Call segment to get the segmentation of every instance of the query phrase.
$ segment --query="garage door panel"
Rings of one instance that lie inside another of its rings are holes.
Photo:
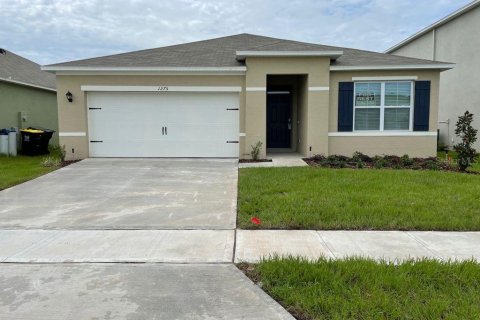
[[[239,134],[239,110],[226,110],[238,108],[238,94],[230,93],[116,93],[96,92],[88,93],[87,100],[89,108],[96,108],[89,111],[89,137],[91,141],[102,141],[90,143],[90,156],[95,157],[238,157],[238,144],[226,141],[237,141]],[[162,127],[166,127],[166,132],[162,132]]]
[[[238,144],[232,143],[233,144],[225,143],[222,145],[213,142],[199,141],[185,141],[180,147],[176,141],[166,141],[152,140],[148,141],[131,139],[126,141],[110,140],[104,140],[103,143],[92,143],[90,152],[97,157],[212,157],[212,153],[217,157],[230,157],[238,152]],[[199,150],[193,155],[191,152],[192,149]],[[135,149],[130,148],[129,145],[135,145]]]

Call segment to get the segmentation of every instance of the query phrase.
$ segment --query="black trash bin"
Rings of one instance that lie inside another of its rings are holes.
[[[30,128],[22,129],[20,130],[21,134],[22,148],[22,153],[28,155],[40,155],[49,153],[48,147],[50,139],[55,131],[49,129],[29,127]]]

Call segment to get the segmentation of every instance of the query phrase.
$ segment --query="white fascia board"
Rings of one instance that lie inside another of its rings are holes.
[[[432,70],[436,69],[441,70],[446,70],[454,68],[456,64],[415,64],[413,65],[386,65],[364,66],[330,66],[330,71],[353,71],[376,70],[428,70],[428,69]]]
[[[80,90],[85,91],[116,92],[241,92],[242,88],[239,86],[165,86],[161,85],[159,86],[108,86],[86,85],[82,85]]]
[[[0,81],[2,81],[16,84],[26,86],[44,90],[55,92],[57,92],[57,90],[52,88],[42,86],[28,83],[16,80],[3,78],[0,78]]]
[[[388,131],[390,132],[384,131],[376,131],[374,132],[329,132],[328,135],[330,137],[404,137],[427,136],[437,137],[437,132],[431,132],[409,131]]]
[[[343,55],[343,51],[336,50],[336,51],[332,50],[328,51],[324,51],[236,51],[236,56],[237,60],[245,60],[246,57],[329,57],[335,59]]]
[[[57,71],[55,72],[51,71],[47,71],[55,74],[58,76],[78,76],[87,75],[110,76],[127,76],[131,75],[142,76],[200,76],[245,76],[245,71],[213,72],[193,72],[187,71],[183,72],[177,71]]]
[[[380,76],[376,77],[352,77],[352,81],[402,81],[400,80],[409,81],[407,80],[413,81],[418,80],[418,76]]]
[[[384,52],[389,54],[417,39],[433,30],[440,27],[461,15],[471,10],[480,5],[480,0],[476,0],[472,2],[457,10],[449,15],[430,25],[416,33],[404,40],[393,46],[385,51]]]
[[[155,74],[162,74],[167,73],[171,74],[184,73],[194,74],[203,73],[210,73],[214,74],[221,73],[235,73],[244,74],[247,69],[245,66],[233,67],[93,67],[47,66],[42,66],[40,70],[57,73],[82,73],[95,74],[100,73],[104,74],[107,73],[118,74],[129,73],[136,74],[140,73]]]

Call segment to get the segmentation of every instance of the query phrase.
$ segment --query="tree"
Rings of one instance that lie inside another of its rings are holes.
[[[476,150],[472,147],[473,143],[477,140],[477,130],[473,128],[472,124],[474,115],[467,110],[461,117],[460,115],[456,124],[455,134],[460,138],[460,142],[454,146],[454,150],[458,153],[458,166],[461,171],[465,171],[471,164],[475,160],[476,154]]]

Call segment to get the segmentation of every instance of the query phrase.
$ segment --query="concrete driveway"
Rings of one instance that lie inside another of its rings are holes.
[[[0,192],[0,228],[83,229],[234,229],[236,218],[237,178],[237,160],[175,159],[87,159],[31,181]]]
[[[263,319],[294,320],[292,316],[233,266],[237,189],[237,160],[149,159],[87,159],[31,181],[0,192],[0,319],[147,319]]]
[[[214,265],[135,264],[0,264],[0,319],[23,319],[27,320],[48,319],[122,319],[163,319],[167,320],[180,319],[190,320],[199,319],[219,319],[238,320],[242,319],[263,320],[295,320],[290,314],[242,274],[235,266],[226,264]]]

